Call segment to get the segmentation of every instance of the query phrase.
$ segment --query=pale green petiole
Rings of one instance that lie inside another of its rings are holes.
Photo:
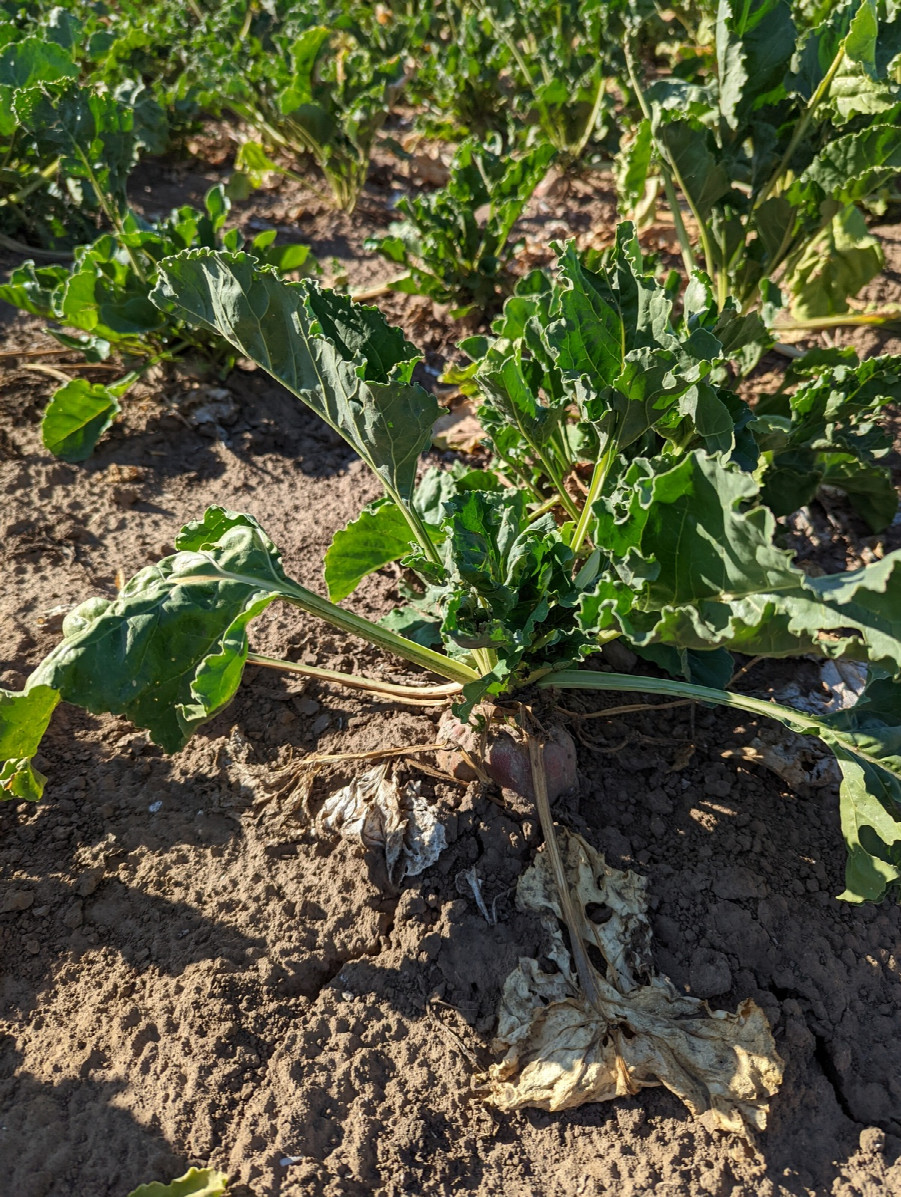
[[[626,674],[599,672],[588,670],[560,670],[543,676],[534,683],[540,688],[551,688],[652,693],[727,706],[754,714],[794,723],[799,731],[808,729],[813,721],[804,713],[783,705],[746,695],[667,678],[656,678]]]
[[[451,681],[465,684],[478,679],[478,673],[467,665],[418,644],[386,628],[346,610],[296,583],[267,585],[258,578],[225,572],[193,575],[179,579],[178,585],[204,584],[234,581],[258,590],[265,590],[347,632]]]
[[[379,695],[420,703],[428,701],[437,702],[445,701],[460,694],[462,688],[460,683],[453,682],[438,686],[416,686],[391,683],[368,677],[271,657],[250,651],[246,656],[247,663],[308,677]]]

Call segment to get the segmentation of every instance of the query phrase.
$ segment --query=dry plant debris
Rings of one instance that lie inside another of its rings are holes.
[[[360,843],[364,848],[384,851],[389,880],[396,884],[405,877],[418,875],[433,864],[446,846],[445,832],[433,809],[420,794],[418,782],[409,782],[401,786],[391,773],[391,765],[386,762],[368,770],[330,795],[315,819],[315,828],[321,834],[337,834],[346,839]]]
[[[600,1003],[593,1008],[581,992],[561,928],[559,901],[544,847],[518,884],[517,905],[541,915],[550,945],[545,955],[558,969],[550,973],[537,958],[522,958],[503,986],[495,1048],[507,1051],[504,1059],[489,1070],[486,1089],[490,1101],[506,1111],[530,1106],[555,1111],[631,1095],[646,1087],[664,1085],[713,1128],[746,1134],[765,1129],[769,1100],[781,1084],[783,1069],[765,1014],[752,1000],[743,1001],[735,1014],[710,1010],[706,1003],[683,993],[653,967],[645,879],[633,872],[614,869],[582,837],[558,828],[566,871],[582,917],[582,937],[604,957],[604,974],[595,970]],[[607,920],[596,924],[588,912],[601,911]]]

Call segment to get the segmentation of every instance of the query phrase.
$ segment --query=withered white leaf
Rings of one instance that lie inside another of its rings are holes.
[[[605,975],[596,974],[601,1003],[594,1009],[582,994],[561,930],[561,911],[544,849],[518,883],[517,905],[541,914],[550,940],[549,956],[560,971],[546,973],[535,959],[524,958],[506,980],[500,1006],[496,1047],[507,1054],[487,1075],[487,1096],[495,1104],[507,1110],[530,1106],[556,1111],[637,1093],[641,1088],[663,1084],[714,1127],[739,1132],[765,1128],[769,1100],[781,1083],[783,1067],[764,1013],[750,1000],[743,1001],[735,1014],[713,1011],[704,1002],[679,992],[666,976],[654,972],[644,879],[632,872],[615,870],[583,838],[558,830],[565,864],[587,944],[594,944],[606,963]],[[603,906],[610,915],[596,924],[587,912]]]
[[[336,833],[369,849],[383,849],[390,881],[398,882],[405,876],[417,875],[433,864],[446,846],[445,830],[431,807],[421,796],[416,781],[400,787],[392,775],[390,761],[363,772],[348,785],[330,794],[314,822],[318,831]]]

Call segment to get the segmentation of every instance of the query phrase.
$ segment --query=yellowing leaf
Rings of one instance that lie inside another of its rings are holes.
[[[199,1169],[192,1167],[186,1174],[169,1183],[155,1182],[141,1185],[130,1193],[127,1197],[223,1197],[227,1189],[228,1179],[225,1174],[213,1169]]]
[[[518,883],[517,905],[541,914],[552,946],[546,954],[560,971],[544,972],[536,959],[523,959],[507,979],[501,1000],[496,1046],[507,1051],[503,1060],[490,1069],[487,1079],[488,1099],[506,1111],[529,1106],[555,1111],[637,1093],[641,1088],[663,1084],[715,1128],[744,1133],[765,1128],[769,1100],[781,1083],[783,1070],[766,1017],[752,1000],[743,1001],[735,1014],[711,1011],[705,1002],[679,992],[669,979],[653,970],[644,878],[611,868],[580,836],[559,831],[568,880],[581,913],[585,942],[595,945],[606,963],[605,975],[596,974],[600,1003],[594,1009],[581,992],[561,930],[560,907],[544,850]],[[611,913],[606,921],[596,926],[586,911],[599,905]]]

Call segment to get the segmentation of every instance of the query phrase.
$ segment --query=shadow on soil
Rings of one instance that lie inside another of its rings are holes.
[[[186,1172],[189,1162],[175,1153],[163,1135],[114,1105],[117,1096],[129,1087],[129,1081],[104,1082],[90,1079],[92,1072],[103,1068],[104,1061],[94,1053],[84,1062],[80,1078],[48,1083],[18,1070],[22,1059],[9,1037],[0,1038],[0,1104],[4,1109],[2,1136],[4,1158],[11,1162],[14,1155],[19,1178],[15,1197],[72,1197],[76,1194],[106,1192],[109,1175],[116,1176],[116,1190],[121,1196],[151,1179],[169,1180]]]

